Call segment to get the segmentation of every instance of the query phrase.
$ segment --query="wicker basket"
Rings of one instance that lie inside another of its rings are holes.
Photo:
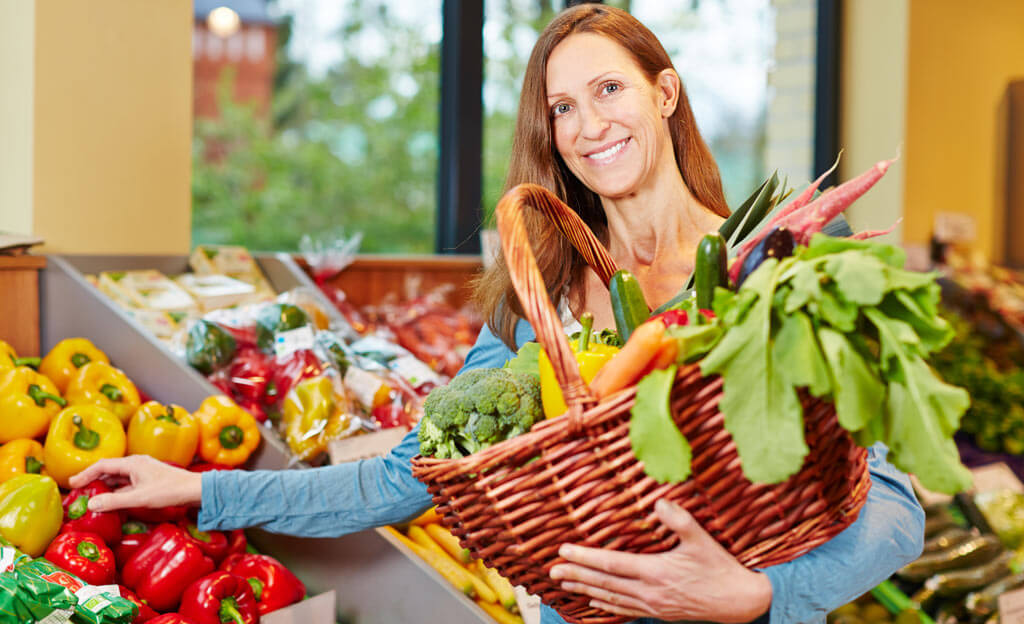
[[[563,561],[557,554],[560,544],[573,543],[639,553],[656,553],[675,547],[679,538],[659,522],[653,508],[659,498],[670,499],[690,511],[703,527],[746,567],[763,567],[788,561],[829,540],[855,520],[870,488],[865,452],[838,423],[832,404],[803,397],[806,438],[810,451],[800,471],[782,484],[753,484],[743,476],[736,448],[717,408],[722,395],[720,377],[703,377],[696,364],[680,368],[671,395],[672,416],[692,447],[692,475],[683,483],[660,484],[646,475],[632,452],[628,431],[635,385],[596,403],[580,375],[559,318],[547,295],[524,231],[523,209],[535,208],[551,219],[607,284],[616,267],[606,250],[575,213],[541,186],[521,184],[504,197],[497,207],[498,227],[513,282],[528,319],[549,356],[570,409],[566,416],[537,423],[530,432],[461,459],[413,458],[413,475],[427,484],[444,522],[474,555],[557,610],[568,622],[592,624],[624,623],[627,619],[588,606],[589,597],[564,591],[547,576],[552,566]]]

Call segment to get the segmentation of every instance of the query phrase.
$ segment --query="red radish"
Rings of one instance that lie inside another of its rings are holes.
[[[849,237],[850,239],[857,240],[863,240],[891,233],[902,221],[904,219],[900,218],[889,228],[885,230],[870,230],[857,233]]]
[[[786,217],[779,220],[773,225],[784,226],[791,230],[797,244],[806,245],[813,234],[818,232],[875,184],[881,178],[896,159],[892,159],[878,162],[869,170],[822,195],[814,201],[800,209],[791,212]],[[730,278],[735,282],[746,257],[755,246],[748,248],[745,243],[730,269]],[[759,235],[759,239],[768,234],[770,228],[764,228]]]
[[[767,226],[761,231],[766,232],[773,226],[792,213],[806,205],[810,201],[824,179],[832,173],[837,167],[839,163],[839,156],[837,159],[831,168],[822,174],[797,197],[772,217]],[[757,244],[755,243],[751,248]]]

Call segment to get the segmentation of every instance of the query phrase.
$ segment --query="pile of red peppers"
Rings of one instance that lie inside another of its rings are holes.
[[[257,624],[262,615],[299,601],[305,596],[305,587],[295,575],[272,557],[250,553],[243,531],[202,531],[191,521],[187,508],[176,508],[99,512],[88,511],[88,498],[111,490],[102,482],[96,481],[85,487],[73,490],[64,497],[65,520],[60,534],[51,543],[44,556],[53,563],[93,585],[118,584],[122,596],[136,604],[140,610],[132,624]],[[198,470],[220,469],[224,466],[199,466]]]

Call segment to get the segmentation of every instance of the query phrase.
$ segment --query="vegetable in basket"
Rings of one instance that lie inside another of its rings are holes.
[[[586,312],[581,319],[583,328],[579,337],[570,341],[570,345],[573,350],[584,382],[590,383],[604,365],[619,351],[618,347],[603,344],[591,338],[593,315]],[[567,406],[550,360],[542,348],[539,358],[540,384],[543,409],[546,419],[559,416],[566,412]]]
[[[507,369],[477,369],[459,375],[446,386],[435,388],[424,402],[424,416],[420,423],[419,438],[421,455],[443,458],[456,458],[463,457],[525,432],[536,422],[544,419],[539,382],[533,375],[513,372]]]

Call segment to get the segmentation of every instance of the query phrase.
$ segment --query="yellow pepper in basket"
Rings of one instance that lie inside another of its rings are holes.
[[[132,415],[140,406],[140,397],[135,386],[122,371],[104,362],[92,362],[79,369],[68,384],[65,397],[72,405],[81,404],[93,404],[106,408],[117,416],[123,425],[127,425]]]
[[[53,417],[66,405],[66,401],[58,395],[58,390],[49,379],[27,367],[17,367],[0,376],[0,444],[21,438],[37,438],[45,433]]]
[[[4,341],[0,340],[0,376],[12,369],[22,366],[26,366],[36,369],[39,367],[41,360],[37,357],[29,357],[19,358],[11,345]]]
[[[57,343],[49,353],[43,358],[39,367],[39,372],[50,378],[61,393],[65,392],[72,378],[80,368],[91,362],[97,361],[109,364],[109,358],[86,338],[68,338]]]
[[[126,436],[120,421],[111,411],[96,405],[72,405],[60,412],[51,422],[44,446],[44,459],[48,472],[61,487],[68,488],[68,479],[100,459],[124,456],[126,448]]]
[[[584,382],[589,384],[600,369],[619,351],[618,347],[593,342],[590,335],[594,317],[587,312],[581,320],[583,327],[580,339],[569,341]],[[556,378],[552,364],[542,349],[539,356],[539,367],[542,403],[546,419],[563,415],[567,408],[561,389]]]
[[[230,466],[238,466],[246,461],[259,444],[261,435],[256,421],[250,414],[224,395],[215,395],[204,400],[199,409],[193,414],[199,423],[200,438],[199,453],[204,461]]]
[[[184,467],[190,464],[197,451],[199,439],[199,426],[197,420],[182,407],[175,405],[164,405],[156,401],[149,401],[141,406],[130,419],[127,435],[128,453],[149,455],[158,459]]]
[[[332,380],[325,376],[321,376],[301,381],[285,398],[283,409],[283,420],[286,440],[292,450],[301,461],[307,461],[326,451],[328,441],[345,437],[350,424],[349,416],[339,403]]]
[[[26,474],[45,474],[43,456],[43,446],[36,440],[24,438],[10,441],[0,447],[0,484],[16,476]]]

